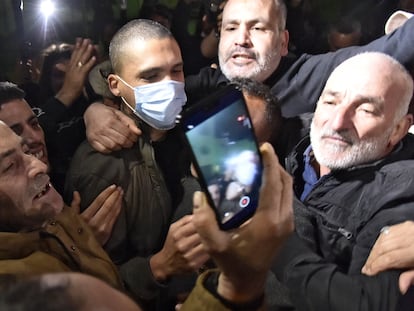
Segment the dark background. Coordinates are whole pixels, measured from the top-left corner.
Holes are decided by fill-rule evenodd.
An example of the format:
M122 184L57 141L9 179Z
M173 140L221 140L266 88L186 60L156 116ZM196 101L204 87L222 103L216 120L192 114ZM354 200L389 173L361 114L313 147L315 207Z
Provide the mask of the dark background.
M23 57L37 53L52 42L59 41L74 43L76 37L88 37L93 39L95 43L99 44L106 23L113 21L120 23L124 19L130 19L138 15L143 2L150 3L154 0L127 0L127 10L121 10L121 0L53 0L56 9L53 15L49 17L46 26L46 19L40 12L40 4L43 0L0 0L0 76L1 80L13 78L14 65ZM173 6L177 0L164 0L165 4Z

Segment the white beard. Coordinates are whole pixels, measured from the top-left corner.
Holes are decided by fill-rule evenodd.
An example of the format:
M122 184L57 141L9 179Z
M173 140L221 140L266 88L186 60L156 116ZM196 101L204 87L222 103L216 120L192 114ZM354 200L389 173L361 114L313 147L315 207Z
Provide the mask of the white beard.
M310 135L312 148L317 162L331 170L344 169L369 162L380 159L384 153L389 141L393 128L388 129L382 136L360 140L351 133L347 131L338 132L330 129L324 129L320 130L315 127L314 123L312 121ZM345 145L322 139L324 136L340 137L348 143Z

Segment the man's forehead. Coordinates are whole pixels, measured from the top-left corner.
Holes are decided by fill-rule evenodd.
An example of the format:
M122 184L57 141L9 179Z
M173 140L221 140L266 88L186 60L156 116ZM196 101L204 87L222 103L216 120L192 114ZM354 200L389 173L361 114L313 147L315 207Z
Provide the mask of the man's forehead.
M338 91L343 90L349 90L372 93L376 93L371 95L376 95L385 94L388 89L393 85L393 81L390 76L391 72L385 67L380 68L376 67L374 63L360 62L351 62L340 66L332 73L327 82L324 90Z
M2 118L10 118L10 117L14 118L19 117L23 118L23 113L24 115L31 114L29 115L34 114L30 106L25 99L13 99L1 105L0 114L0 120L2 120Z
M234 21L247 20L254 20L256 21L267 20L267 22L277 23L276 9L274 0L229 0L226 4L224 8L223 15L223 19ZM233 13L237 11L237 14Z
M16 135L4 122L0 121L0 138L1 136L0 143L0 153L2 153L6 151L11 148L14 148L22 143L22 138Z
M174 67L178 66L182 66L183 62L179 46L176 41L168 38L165 38L160 40L154 39L147 41L143 44L132 45L127 49L124 52L122 63L122 67L119 74L123 74L128 72L136 74L143 72L169 70ZM168 39L170 40L163 40Z

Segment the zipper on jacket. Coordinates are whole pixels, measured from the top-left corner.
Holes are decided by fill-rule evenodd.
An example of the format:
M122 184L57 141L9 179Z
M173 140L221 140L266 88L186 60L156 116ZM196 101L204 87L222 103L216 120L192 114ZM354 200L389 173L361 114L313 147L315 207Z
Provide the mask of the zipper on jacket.
M342 227L338 228L338 232L344 236L347 240L350 240L353 236L353 234L349 231L344 228L340 228Z

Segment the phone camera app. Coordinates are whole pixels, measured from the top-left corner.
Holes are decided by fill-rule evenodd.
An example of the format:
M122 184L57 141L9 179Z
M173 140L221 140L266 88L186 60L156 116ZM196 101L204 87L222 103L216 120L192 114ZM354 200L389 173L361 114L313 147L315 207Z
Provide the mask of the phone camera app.
M243 198L242 196L239 202L239 206L242 208L243 208L249 205L250 201L250 197L247 196L243 196Z

